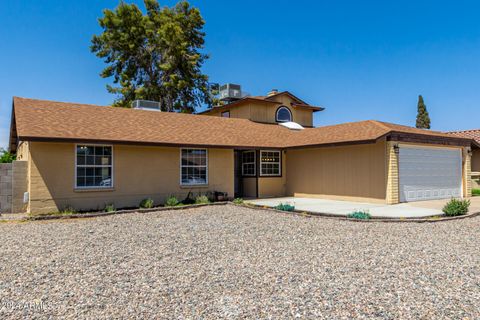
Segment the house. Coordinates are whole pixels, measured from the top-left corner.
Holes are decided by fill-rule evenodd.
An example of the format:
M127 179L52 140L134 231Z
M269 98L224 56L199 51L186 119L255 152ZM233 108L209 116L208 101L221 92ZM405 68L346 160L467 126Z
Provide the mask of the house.
M480 129L475 130L470 130L460 131L448 132L451 134L457 136L473 139L474 142L472 146L472 162L471 166L472 174L472 187L476 189L480 189Z
M9 149L17 154L18 161L28 163L27 186L25 197L25 210L37 213L55 211L71 206L79 210L97 209L111 203L118 207L137 207L142 198L151 197L157 203L162 203L170 194L182 199L190 192L196 194L211 191L226 192L229 197L273 197L288 196L325 197L387 203L392 204L403 202L465 196L471 196L470 163L472 139L372 120L313 128L313 112L320 112L324 108L310 105L288 92L273 92L264 97L240 97L198 115L163 112L133 108L128 109L14 97Z

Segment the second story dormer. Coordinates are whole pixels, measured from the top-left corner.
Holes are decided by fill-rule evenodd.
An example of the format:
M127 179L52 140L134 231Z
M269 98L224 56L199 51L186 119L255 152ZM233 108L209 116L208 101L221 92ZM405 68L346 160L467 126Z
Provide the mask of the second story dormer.
M205 115L235 118L242 118L261 123L269 123L273 124L277 123L294 122L299 124L304 127L313 127L313 113L324 110L324 108L318 106L314 106L309 104L287 91L280 92L276 90L272 90L265 96L246 96L242 97L240 86L232 85L227 85L225 93L221 91L221 97L224 104L212 108L201 113ZM232 87L235 88L232 93Z

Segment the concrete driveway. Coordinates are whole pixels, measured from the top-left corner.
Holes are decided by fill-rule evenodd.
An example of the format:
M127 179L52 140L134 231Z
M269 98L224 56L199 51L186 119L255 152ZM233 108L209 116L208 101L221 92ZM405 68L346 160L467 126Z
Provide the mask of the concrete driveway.
M357 210L368 211L373 217L398 218L416 218L443 215L442 208L449 199L404 203L393 205L335 200L316 198L283 197L285 198L276 198L248 200L245 202L263 206L274 207L281 203L287 203L295 206L296 210L301 210L322 213L344 216ZM480 211L480 197L473 197L471 200L472 204L469 212L476 212Z

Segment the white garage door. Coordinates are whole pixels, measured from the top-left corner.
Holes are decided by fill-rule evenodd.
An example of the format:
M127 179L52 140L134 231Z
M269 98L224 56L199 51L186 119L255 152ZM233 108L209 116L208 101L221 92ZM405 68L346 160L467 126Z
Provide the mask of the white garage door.
M436 148L425 148L407 147L401 146L399 150L399 175L400 201L403 202L460 197L462 194L462 156L461 150Z

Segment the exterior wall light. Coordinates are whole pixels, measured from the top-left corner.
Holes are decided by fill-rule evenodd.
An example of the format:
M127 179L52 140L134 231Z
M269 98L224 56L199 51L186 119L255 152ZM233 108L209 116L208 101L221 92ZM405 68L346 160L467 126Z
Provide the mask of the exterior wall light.
M398 155L399 153L399 151L400 149L398 144L394 144L393 147L395 154Z

